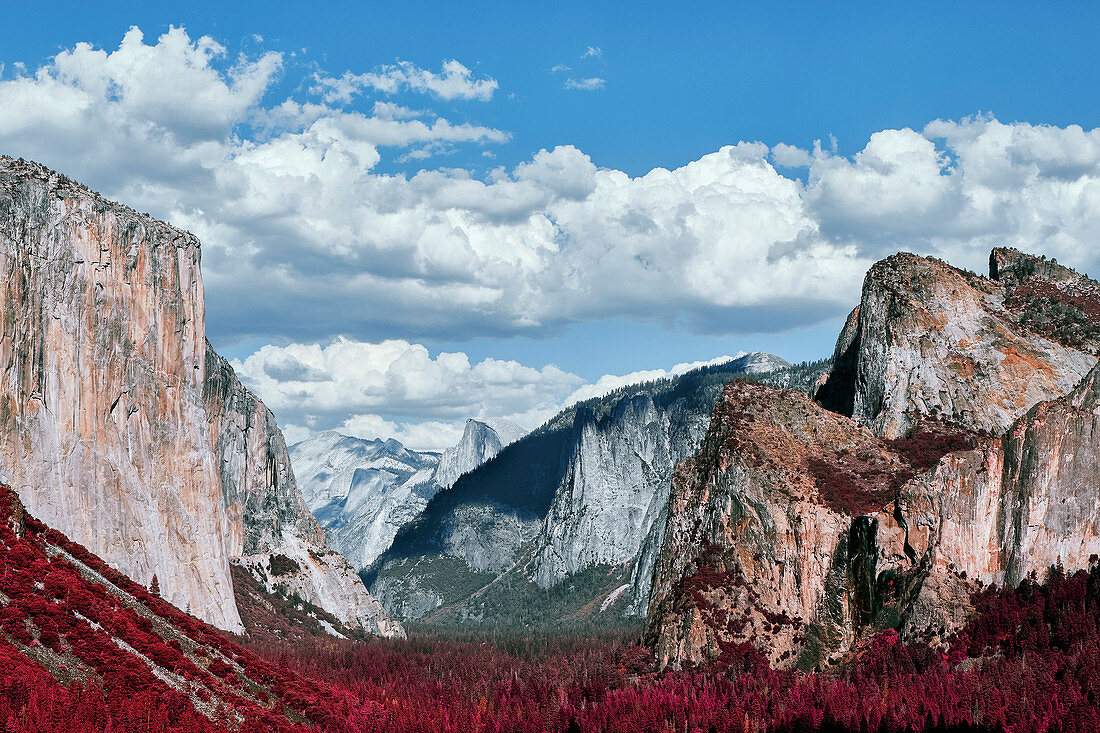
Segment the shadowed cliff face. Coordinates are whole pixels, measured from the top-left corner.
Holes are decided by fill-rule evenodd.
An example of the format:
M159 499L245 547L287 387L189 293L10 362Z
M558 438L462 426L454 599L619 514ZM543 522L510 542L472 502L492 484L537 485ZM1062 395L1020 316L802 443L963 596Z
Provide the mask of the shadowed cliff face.
M229 365L207 348L198 244L194 237L101 197L35 164L0 158L0 373L5 388L0 396L0 479L11 484L31 511L141 583L157 576L163 597L225 630L242 631L230 574L230 562L298 546L300 555L325 555L323 536L300 499L281 435L270 412L238 382ZM358 593L352 569L332 563L301 585L307 599L325 600L320 588L335 583L353 597Z
M527 624L529 614L543 626L620 622L624 615L645 615L654 565L661 546L673 472L677 463L697 450L722 389L731 378L751 372L756 378L808 389L827 364L793 366L772 355L757 353L666 380L638 385L565 409L542 427L503 449L498 455L435 496L422 517L402 528L390 549L364 575L371 590L394 615L434 624Z
M867 425L878 434L890 438L904 436L920 419L939 418L974 430L998 435L1036 403L1066 394L1097 361L1088 350L1065 344L1038 329L1006 305L1006 287L1000 282L961 271L939 261L908 254L899 254L875 264L865 277L861 303L849 318L836 344L834 372L818 394L821 404ZM1045 269L1037 269L1033 283L1037 286Z
M1054 564L1070 571L1088 566L1090 556L1100 552L1100 462L1094 445L1100 411L1100 367L1084 368L1093 358L1019 326L1017 315L1003 308L1002 285L920 258L901 254L871 268L860 307L850 317L839 342L831 387L848 384L857 421L827 410L799 396L759 386L731 384L716 408L701 453L678 466L649 611L649 635L662 665L708 664L735 653L737 643L752 642L777 665L809 668L837 660L872 632L887 628L935 643L966 622L971 593L983 584L1017 584L1031 572L1041 576ZM948 316L963 318L990 342L981 345L952 325ZM1025 266L1028 277L1065 277L1065 271ZM1061 388L1079 367L1085 376L1075 387ZM828 404L844 395L823 389L817 398ZM950 365L967 354L971 367L960 372ZM1054 392L1054 400L1034 400L1042 392ZM1027 354L1024 367L1007 357Z

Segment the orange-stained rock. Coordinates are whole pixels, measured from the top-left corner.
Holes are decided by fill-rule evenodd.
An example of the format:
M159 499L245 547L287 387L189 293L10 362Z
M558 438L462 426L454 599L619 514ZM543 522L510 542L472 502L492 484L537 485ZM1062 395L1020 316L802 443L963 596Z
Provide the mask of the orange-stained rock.
M828 637L826 654L849 646L861 622L859 602L848 581L854 521L847 506L871 513L891 512L896 492L895 476L907 476L911 467L887 442L851 420L821 408L803 394L735 381L726 388L698 455L680 463L675 476L662 549L656 565L649 614L650 637L661 665L703 664L719 657L724 647L751 641L776 665L817 664L823 637ZM840 473L852 468L867 475L852 473L851 494L824 486L810 464L823 459Z
M39 165L0 158L0 477L15 488L31 513L60 530L142 584L156 575L164 598L225 630L242 631L228 566L240 556L276 552L293 545L324 555L328 550L295 485L282 436L267 409L238 383L230 368L207 348L199 244L193 236L109 201ZM333 603L318 588L335 583L366 609L372 601L350 567L331 563L302 584L302 594L324 607ZM400 631L378 607L361 619L370 630L395 633ZM327 608L342 619L348 607Z
M874 264L865 278L860 306L851 315L836 344L834 373L818 393L819 400L828 408L854 418L886 438L904 436L920 419L941 418L974 430L998 435L1036 403L1067 394L1097 361L1088 347L1056 338L1059 328L1040 328L1006 305L1006 295L1015 286L959 270L937 260L901 253ZM1033 276L1039 279L1047 270L1034 267Z

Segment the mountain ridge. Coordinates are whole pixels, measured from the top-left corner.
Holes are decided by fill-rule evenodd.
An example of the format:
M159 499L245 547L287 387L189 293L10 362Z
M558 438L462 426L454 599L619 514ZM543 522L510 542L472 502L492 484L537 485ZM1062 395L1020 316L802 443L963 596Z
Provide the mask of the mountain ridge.
M422 516L396 534L394 544L362 575L374 594L397 617L444 625L506 623L521 602L536 610L520 613L525 618L538 616L538 608L567 608L568 620L544 618L551 626L616 622L624 614L643 614L650 569L663 520L663 500L675 461L695 449L721 386L757 357L747 355L740 360L704 367L676 377L629 385L569 407L434 498ZM608 458L635 456L637 471L619 470L594 455ZM582 522L572 525L574 495L588 503ZM798 366L762 375L779 380L791 379ZM573 486L604 486L588 495L574 492ZM580 476L590 476L586 465L605 478L592 482ZM568 587L585 587L569 601ZM816 373L799 384L809 390ZM649 445L642 460L635 446ZM615 537L614 548L602 540Z
M331 544L357 568L367 568L388 547L401 527L416 519L430 500L464 474L491 458L526 431L508 420L481 420L469 418L459 444L441 453L410 450L394 439L366 439L343 435L336 431L318 433L290 447L292 459L302 484L307 504L320 521Z

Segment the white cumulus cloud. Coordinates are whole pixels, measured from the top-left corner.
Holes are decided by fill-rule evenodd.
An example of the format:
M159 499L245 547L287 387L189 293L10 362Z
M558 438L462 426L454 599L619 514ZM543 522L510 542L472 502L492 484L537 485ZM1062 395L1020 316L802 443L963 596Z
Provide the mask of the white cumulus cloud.
M488 418L505 417L532 428L555 413L561 400L579 387L583 380L552 365L537 369L513 361L487 358L473 364L464 352L442 352L433 356L425 346L397 339L375 343L339 338L328 344L292 344L282 347L267 345L232 366L289 428L292 435L302 435L301 430L337 429L366 437L395 437L413 447L431 449L447 447L456 441L466 417Z
M372 92L419 91L431 99L490 98L496 81L454 61L431 73L403 61L362 73L316 75L316 93L290 99L278 96L288 60L276 52L230 58L218 42L173 28L151 43L135 27L113 51L78 43L34 70L11 62L0 81L0 151L42 161L122 201L192 230L203 240L209 330L216 343L249 339L325 343L338 335L375 344L394 338L458 342L475 336L550 335L574 323L619 317L714 335L772 332L837 317L855 302L865 267L881 256L903 249L936 255L978 270L992 245L1011 244L1055 257L1087 271L1100 272L1100 131L1000 121L989 117L933 121L922 129L879 130L853 157L822 149L741 141L671 169L656 168L639 177L604 167L574 146L557 146L481 176L467 170L430 165L430 159L461 146L490 146L510 139L504 131L375 98L347 106L342 101ZM419 162L410 174L383 173L385 156ZM803 177L787 176L774 166L801 166Z
M316 74L314 91L321 93L327 103L350 103L353 97L366 89L374 89L387 94L409 91L429 94L443 100L466 100L489 101L500 85L492 77L474 78L472 70L453 58L443 63L439 74L423 69L408 61L399 61L394 64L381 67L377 71L361 74L345 73L338 77Z
M564 80L564 88L573 90L592 91L602 89L606 86L606 79L595 77L575 78L571 77Z

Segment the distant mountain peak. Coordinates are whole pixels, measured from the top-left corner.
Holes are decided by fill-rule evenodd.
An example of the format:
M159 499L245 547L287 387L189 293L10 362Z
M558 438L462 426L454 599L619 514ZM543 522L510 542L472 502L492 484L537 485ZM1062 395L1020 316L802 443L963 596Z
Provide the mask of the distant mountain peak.
M461 475L496 455L502 448L526 433L521 427L505 419L471 419L467 421L461 442L443 454L409 449L394 438L366 439L330 431L315 434L291 447L291 460L307 504L325 530L329 543L359 569L369 566L377 556L388 548L399 528L415 519L434 495Z
M435 478L438 484L445 488L452 486L461 476L496 456L504 447L523 437L528 432L513 422L500 418L484 419L469 418L466 423L462 437L457 445L443 452Z
M479 419L471 418L466 422L478 422L488 427L495 432L503 445L507 445L523 437L528 431L513 421L503 418L485 418Z
M776 355L766 352L758 351L745 354L732 360L731 364L741 371L755 373L769 373L790 367L791 363Z

